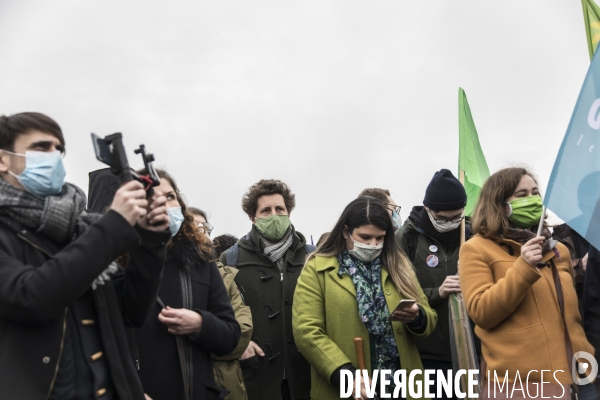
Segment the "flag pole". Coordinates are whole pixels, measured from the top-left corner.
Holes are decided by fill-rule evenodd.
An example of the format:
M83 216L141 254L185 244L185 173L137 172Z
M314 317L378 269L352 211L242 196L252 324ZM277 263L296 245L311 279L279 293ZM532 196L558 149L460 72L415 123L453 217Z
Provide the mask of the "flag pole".
M541 236L542 231L544 223L546 213L547 209L545 205L544 207L543 205L542 216L539 223L537 231L537 237Z
M462 218L464 219L461 222L461 226L460 243L461 247L465 242L466 238L466 218ZM460 169L459 174L459 180L460 182L463 186L464 188L465 182L465 171Z
M462 293L451 293L449 297L450 314L451 322L451 343L453 343L453 365L455 369L470 369L474 368L479 369L479 364L472 337L469 318L463 298ZM461 222L461 228L460 245L464 245L466 238L466 217ZM465 170L459 170L459 180L464 187L465 177ZM466 391L468 383L466 379L461 379L462 388ZM475 391L477 394L481 392L481 379Z

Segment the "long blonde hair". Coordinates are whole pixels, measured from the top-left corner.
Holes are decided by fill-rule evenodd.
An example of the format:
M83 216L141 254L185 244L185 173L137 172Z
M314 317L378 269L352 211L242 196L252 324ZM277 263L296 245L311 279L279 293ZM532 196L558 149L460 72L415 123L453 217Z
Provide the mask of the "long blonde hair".
M345 226L351 234L358 227L371 224L385 231L384 243L381 256L383 265L388 271L397 289L402 296L419 301L418 282L412 264L396 243L391 220L386 208L379 200L369 196L361 196L347 205L333 229L327 236L307 258L307 262L316 256L335 257L346 249L346 241L342 234Z

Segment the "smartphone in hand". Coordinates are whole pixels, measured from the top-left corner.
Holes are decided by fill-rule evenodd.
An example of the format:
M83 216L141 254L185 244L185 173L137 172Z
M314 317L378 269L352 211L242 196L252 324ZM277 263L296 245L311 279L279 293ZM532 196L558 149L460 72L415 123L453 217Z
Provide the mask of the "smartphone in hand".
M390 321L392 321L392 316L395 311L400 311L400 310L412 307L416 302L416 300L412 299L402 299L394 309L395 310L392 310L388 319Z

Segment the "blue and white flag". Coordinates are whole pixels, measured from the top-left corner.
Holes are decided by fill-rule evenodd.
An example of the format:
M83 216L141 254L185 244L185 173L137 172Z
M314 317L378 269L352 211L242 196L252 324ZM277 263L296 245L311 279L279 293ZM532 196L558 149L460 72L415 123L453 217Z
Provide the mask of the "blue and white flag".
M548 190L543 203L595 247L600 250L600 92L600 59L597 52L593 59L589 69L552 171L548 185Z

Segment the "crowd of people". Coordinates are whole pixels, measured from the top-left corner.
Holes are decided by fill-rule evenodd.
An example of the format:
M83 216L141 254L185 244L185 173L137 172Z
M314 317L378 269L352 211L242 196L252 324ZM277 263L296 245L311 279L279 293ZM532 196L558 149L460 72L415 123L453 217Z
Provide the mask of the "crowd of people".
M239 238L228 234L211 238L213 227L205 210L187 205L174 176L157 169L160 182L151 196L138 181L123 182L107 168L90 173L87 202L82 190L64 180L65 139L59 125L46 115L30 112L0 117L0 399L135 399L326 400L340 398L341 375L361 368L392 371L453 370L449 298L461 293L474 331L474 342L484 381L481 397L490 396L485 390L486 371L496 372L506 383L527 375L529 384L544 382L543 370L556 371L556 382L547 389L568 388L585 400L599 398L595 384L574 386L572 358L575 353L600 351L600 252L567 225L538 227L545 218L536 175L524 168L505 168L493 174L484 184L472 218L465 216L467 193L457 178L446 168L435 172L425 191L422 204L415 205L404 223L389 190L368 187L347 203L334 226L313 247L289 219L297 204L291 188L280 180L265 179L251 185L242 196L242 208L249 220L249 231ZM366 378L361 378L351 398L367 399ZM364 354L358 354L353 341L358 337L363 339Z

